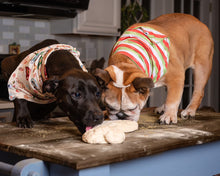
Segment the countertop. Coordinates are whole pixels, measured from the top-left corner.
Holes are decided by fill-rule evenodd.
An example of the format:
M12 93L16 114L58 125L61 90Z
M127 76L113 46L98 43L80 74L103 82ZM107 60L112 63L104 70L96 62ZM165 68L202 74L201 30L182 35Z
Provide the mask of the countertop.
M0 110L3 109L13 109L14 107L14 106L13 102L4 100L0 100Z
M139 128L137 131L126 134L126 139L124 143L111 145L112 144L89 144L85 143L81 140L81 136L77 129L69 119L65 117L59 118L55 118L39 122L35 122L34 128L30 129L25 129L17 128L14 123L0 123L0 150L13 153L27 157L31 157L58 164L70 167L78 170L102 165L114 163L151 155L170 150L184 147L203 144L209 142L220 140L220 113L206 112L198 112L195 119L185 120L178 119L178 125L158 125L158 115L154 115L151 109L145 109L141 114L139 124Z

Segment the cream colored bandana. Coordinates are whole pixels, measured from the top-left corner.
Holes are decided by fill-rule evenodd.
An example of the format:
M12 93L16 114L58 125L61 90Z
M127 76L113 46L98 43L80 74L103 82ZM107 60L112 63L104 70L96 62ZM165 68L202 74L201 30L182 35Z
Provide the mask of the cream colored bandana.
M87 71L82 63L79 58L80 54L76 49L69 45L61 44L54 44L36 51L26 56L9 78L8 85L9 98L11 101L17 98L41 104L47 104L56 101L56 100L55 96L49 93L43 93L42 90L43 82L48 79L47 77L46 68L45 64L46 66L47 59L52 52L59 50L68 50L77 60L83 71Z

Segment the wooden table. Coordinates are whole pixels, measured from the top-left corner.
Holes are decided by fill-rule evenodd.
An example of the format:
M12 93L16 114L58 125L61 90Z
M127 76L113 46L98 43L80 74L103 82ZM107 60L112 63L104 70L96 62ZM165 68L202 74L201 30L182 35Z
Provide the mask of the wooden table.
M139 130L126 134L126 140L121 144L116 144L112 145L108 144L101 145L87 144L81 140L81 135L71 121L66 118L56 118L35 123L34 128L30 129L24 129L18 128L12 123L0 123L0 150L4 152L41 160L47 163L52 163L55 170L59 167L67 168L75 172L82 170L87 171L91 171L91 169L105 168L106 166L113 166L124 162L128 167L130 162L135 162L147 158L158 157L170 152L174 151L176 155L181 153L181 148L190 150L189 155L192 150L189 146L199 147L203 147L207 146L206 152L210 146L215 145L215 157L213 158L213 167L217 170L213 170L213 175L220 173L220 151L220 113L215 113L201 112L197 114L195 119L185 120L177 119L179 120L177 125L158 125L158 116L153 114L152 109L148 109L141 113L139 124ZM102 176L104 176L108 171L104 169L102 172ZM156 161L158 169L163 166ZM107 175L111 175L110 167L108 167L109 172ZM120 171L129 175L129 171L128 172ZM161 175L165 173L161 169ZM217 169L215 163L219 166ZM180 157L178 161L182 161ZM196 158L193 159L198 162ZM143 168L142 166L139 171Z

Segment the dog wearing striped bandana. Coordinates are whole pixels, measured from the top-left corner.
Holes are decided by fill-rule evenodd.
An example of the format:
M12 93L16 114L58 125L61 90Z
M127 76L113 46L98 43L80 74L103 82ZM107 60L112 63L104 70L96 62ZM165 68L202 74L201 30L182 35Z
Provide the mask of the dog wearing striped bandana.
M140 112L144 106L149 96L150 89L156 87L165 85L167 88L167 98L165 103L160 107L156 109L156 112L163 113L160 117L160 122L166 124L177 123L177 114L183 91L185 75L185 70L189 68L194 68L194 92L191 101L185 110L181 111L181 117L186 118L194 116L196 111L200 104L204 94L204 88L207 82L211 72L214 47L212 36L207 26L191 15L174 13L176 14L171 14L163 15L149 22L134 24L125 31L113 47L108 63L108 67L104 70L96 69L95 76L103 89L102 100L106 107L110 119L114 120L118 119L139 120Z

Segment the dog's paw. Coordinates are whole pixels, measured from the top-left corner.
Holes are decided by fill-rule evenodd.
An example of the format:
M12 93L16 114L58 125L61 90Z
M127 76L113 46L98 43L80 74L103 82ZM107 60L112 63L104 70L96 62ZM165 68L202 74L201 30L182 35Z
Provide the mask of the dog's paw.
M32 118L26 117L27 118L23 117L22 118L18 118L17 121L17 126L20 128L33 128L33 121L30 119Z
M154 113L159 114L163 114L165 110L165 105L162 105L162 106L155 108Z
M171 123L176 124L177 122L177 115L175 114L165 112L164 114L159 117L160 124L168 124L166 125L171 124L173 124Z
M184 119L194 118L195 116L195 111L196 110L186 109L182 111L181 114L181 118Z

